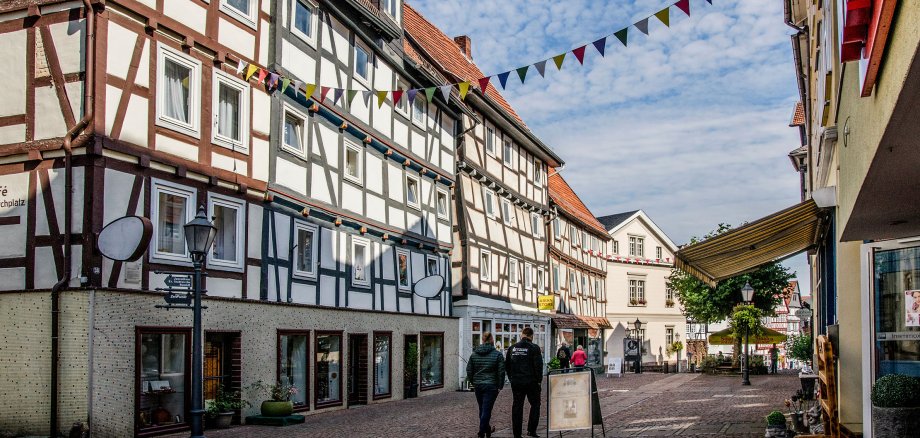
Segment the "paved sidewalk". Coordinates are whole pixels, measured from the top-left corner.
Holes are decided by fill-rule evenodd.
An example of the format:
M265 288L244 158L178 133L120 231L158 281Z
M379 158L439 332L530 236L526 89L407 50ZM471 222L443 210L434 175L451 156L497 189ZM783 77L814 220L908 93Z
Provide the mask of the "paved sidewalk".
M774 409L783 410L783 400L791 395L800 385L795 375L751 376L752 386L741 386L739 376L710 376L695 374L669 374L645 373L640 375L627 374L620 378L597 377L602 412L608 437L640 436L723 437L763 437L765 425L764 416ZM305 424L282 428L246 426L220 431L207 431L207 436L216 438L263 437L476 437L477 426L475 396L468 392L451 392L433 396L308 415ZM494 436L498 438L511 437L510 424L511 393L508 387L500 393L491 421L498 429ZM591 436L586 430L562 434L567 438ZM541 421L540 435L545 437L545 416ZM188 433L172 435L176 438L186 437ZM600 426L596 426L596 436L601 436Z

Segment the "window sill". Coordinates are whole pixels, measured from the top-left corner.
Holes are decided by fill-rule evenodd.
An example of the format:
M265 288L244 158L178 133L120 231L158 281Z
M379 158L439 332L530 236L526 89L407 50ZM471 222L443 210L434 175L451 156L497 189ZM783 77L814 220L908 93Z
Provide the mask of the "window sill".
M325 408L341 406L343 405L343 401L339 400L338 401L324 402L315 402L314 405L314 409L321 409Z
M215 135L212 139L212 144L224 148L246 155L249 155L249 148L244 145L243 142L237 142Z
M422 391L426 391L431 390L440 389L444 387L443 383L440 384L428 386L421 386L420 384L419 390Z

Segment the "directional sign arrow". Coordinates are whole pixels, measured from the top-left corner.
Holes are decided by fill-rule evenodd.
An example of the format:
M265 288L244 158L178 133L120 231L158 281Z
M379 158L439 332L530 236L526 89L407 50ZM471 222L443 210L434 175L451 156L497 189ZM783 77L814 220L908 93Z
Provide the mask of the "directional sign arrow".
M164 295L164 299L167 303L172 304L182 304L187 305L191 304L192 300L192 295L188 293L175 292L171 292Z
M169 287L181 288L185 288L190 289L192 286L192 279L190 275L180 275L172 274L174 275L169 275L165 278L164 283Z

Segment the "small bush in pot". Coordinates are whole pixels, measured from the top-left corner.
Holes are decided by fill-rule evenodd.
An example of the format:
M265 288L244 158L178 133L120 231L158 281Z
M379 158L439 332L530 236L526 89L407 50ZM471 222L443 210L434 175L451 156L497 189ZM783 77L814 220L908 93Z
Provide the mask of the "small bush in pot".
M786 429L786 417L779 411L775 410L766 416L767 425L765 437L774 437L778 438L787 436Z
M291 415L293 411L293 403L290 398L299 392L295 386L281 383L269 385L261 381L252 384L253 389L269 396L268 400L263 401L260 407L261 411L261 415L272 417L283 417Z
M222 384L218 388L216 398L209 403L207 410L208 416L214 419L216 428L223 429L229 428L232 418L236 411L244 409L250 405L248 401L242 399L239 391L228 391Z
M891 374L879 378L873 386L871 395L872 407L872 427L874 436L910 436L920 428L920 379L906 375L896 374Z

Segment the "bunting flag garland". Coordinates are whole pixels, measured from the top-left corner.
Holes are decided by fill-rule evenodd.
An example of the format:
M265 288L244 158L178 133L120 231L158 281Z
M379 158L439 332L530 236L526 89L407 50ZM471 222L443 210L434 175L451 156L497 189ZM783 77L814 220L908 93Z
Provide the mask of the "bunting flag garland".
M393 101L397 106L405 95L410 106L422 91L427 101L432 102L438 89L445 101L449 100L452 90L456 87L462 101L472 89L477 89L485 95L493 77L497 77L502 89L506 89L508 79L512 71L516 72L523 85L526 80L528 71L531 65L535 67L541 78L545 78L546 63L551 59L560 72L568 53L572 53L580 65L584 65L588 43L593 45L601 57L605 57L608 38L614 36L627 48L630 25L595 40L554 56L494 75L483 76L477 79L469 78L465 81L422 88L389 90L355 90L343 88L322 86L318 84L306 83L242 60L236 65L236 73L249 81L255 76L260 84L264 85L269 92L280 89L283 94L292 85L295 98L302 92L307 99L312 99L316 89L320 88L320 102L325 101L329 92L333 90L333 103L337 103L344 97L350 105L360 91L365 105L369 106L372 98L376 93L378 108L382 106L391 92ZM670 7L676 7L689 17L691 15L690 0L676 0L657 12L633 23L634 27L644 34L649 36L649 19L653 16L670 29ZM646 260L645 263L652 263L661 261ZM707 4L712 5L712 0L706 0ZM641 263L641 259L636 259L634 263Z
M655 16L657 18L667 27L669 27L669 13L670 9L671 8L667 7L656 13Z

